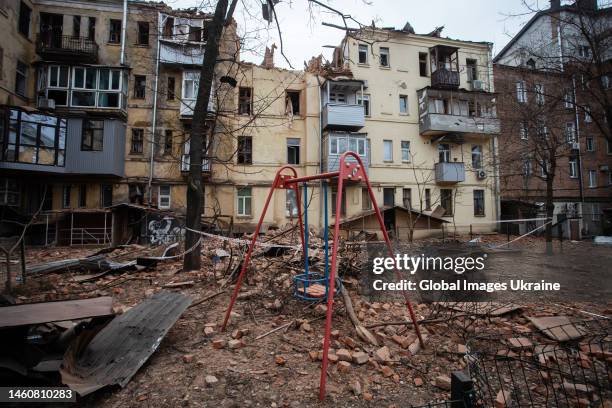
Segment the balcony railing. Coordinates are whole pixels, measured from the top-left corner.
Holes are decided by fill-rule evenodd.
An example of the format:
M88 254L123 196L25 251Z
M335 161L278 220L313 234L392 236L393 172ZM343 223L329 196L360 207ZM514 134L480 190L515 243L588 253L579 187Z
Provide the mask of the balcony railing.
M434 113L427 113L421 116L419 126L420 134L425 136L430 135L435 135L447 133L462 133L485 134L498 134L500 131L500 122L498 118L492 117L475 117Z
M365 124L365 119L364 106L357 104L349 104L327 103L323 109L323 128L349 130L353 131L361 129Z
M98 45L92 40L86 37L76 36L58 35L51 33L43 33L37 34L36 45L36 52L43 57L64 58L62 59L73 58L78 58L92 62L97 62L98 56Z
M432 87L436 88L455 89L459 87L460 83L460 79L459 72L442 68L435 71L431 75L431 83Z
M440 162L435 164L435 179L437 183L456 183L465 181L465 167L463 162Z

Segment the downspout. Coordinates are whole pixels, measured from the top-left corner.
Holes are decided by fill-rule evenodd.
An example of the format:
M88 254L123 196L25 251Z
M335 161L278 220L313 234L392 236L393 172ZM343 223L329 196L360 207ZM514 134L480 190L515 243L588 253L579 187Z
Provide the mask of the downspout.
M151 206L152 194L152 183L154 172L155 139L156 132L158 89L159 78L160 46L160 36L157 34L157 40L156 61L154 81L153 107L152 116L151 141L150 164L150 168L148 184L148 200L149 206ZM158 11L158 19L157 32L160 33L162 25L162 14Z
M321 85L319 74L317 74L316 77L318 85L319 113L318 111L319 125L319 172L323 174L323 138L322 115L322 110L323 106L321 89L322 83ZM319 227L324 222L325 218L324 200L319 199L319 216L320 214ZM321 196L323 193L323 180L320 180L319 185ZM327 193L327 189L325 189L325 193Z
M492 142L494 175L494 187L496 220L501 221L501 203L500 180L499 158L498 145L498 136L494 135ZM487 74L489 87L489 91L491 92L495 91L494 86L492 55L492 44L489 44L487 56ZM497 229L498 233L501 229L501 223L498 222Z
M127 26L128 4L128 0L124 0L123 3L122 29L121 34L121 47L120 64L124 66L126 60L125 55L125 50L126 36Z
M576 80L574 76L572 76L572 88L574 104L575 114L576 140L577 143L580 143L580 134L579 117L579 113L577 105L576 92ZM581 151L579 147L577 156L578 162L578 172L579 186L580 202L584 204L584 193L583 176L583 172L581 156Z

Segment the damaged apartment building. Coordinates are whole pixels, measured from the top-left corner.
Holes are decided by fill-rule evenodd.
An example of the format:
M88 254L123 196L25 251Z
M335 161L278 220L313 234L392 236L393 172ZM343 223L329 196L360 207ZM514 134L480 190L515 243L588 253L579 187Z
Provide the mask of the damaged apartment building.
M341 154L349 149L361 155L379 205L384 207L385 225L401 238L439 234L443 229L489 231L498 217L496 146L500 125L496 115L490 44L442 38L440 28L428 34L416 34L408 24L403 30L370 28L348 34L336 50L331 65L313 57L305 71L274 68L274 44L267 51L262 65L241 62L235 22L225 28L211 98L202 166L204 193L203 220L208 227L228 234L253 231L278 167L289 164L296 168L299 176L335 170ZM30 232L32 244L119 244L144 239L153 243L175 239L184 232L182 218L185 211L190 129L199 83L199 73L207 37L207 15L193 10L173 10L162 3L114 0L82 1L26 0L4 3L0 12L0 23L9 39L0 48L0 142L2 146L0 200L3 216L26 220L41 209ZM346 231L371 229L373 207L362 185L347 185L342 204L342 226ZM276 193L264 221L264 228L279 227L295 221L298 205L291 191ZM308 187L309 223L317 229L324 224L320 183ZM337 193L330 182L328 202L333 203ZM335 222L334 205L329 206L331 222Z

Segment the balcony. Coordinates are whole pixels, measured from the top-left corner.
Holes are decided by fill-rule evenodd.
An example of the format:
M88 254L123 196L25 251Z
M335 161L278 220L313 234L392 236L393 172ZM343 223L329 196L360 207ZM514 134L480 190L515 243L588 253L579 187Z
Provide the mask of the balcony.
M465 181L465 167L463 162L440 162L435 164L435 179L436 183L447 184L452 184Z
M431 73L431 86L435 88L451 89L455 89L459 87L460 83L460 77L459 72L445 69L439 69Z
M495 94L484 92L475 92L460 90L453 91L449 90L432 89L428 87L418 91L419 109L419 131L422 136L436 136L450 134L476 134L491 135L500 133L500 120L496 117Z
M323 129L335 129L351 131L355 131L361 129L365 124L364 106L356 104L347 104L329 103L324 106L322 114L323 118Z
M359 155L364 165L367 173L370 163L370 153L369 142L365 133L332 132L324 134L324 150L322 163L323 171L326 172L339 171L339 166L340 156L347 151L353 151ZM354 158L350 157L346 160L350 162L356 162Z
M0 169L6 171L57 174L124 176L125 123L119 120L109 118L97 120L96 129L99 136L91 150L83 150L83 118L62 119L52 115L29 112L16 108L8 108L10 126L18 130L14 139L6 140L0 157Z
M86 37L61 35L49 32L38 33L36 40L36 52L44 59L57 61L97 63L98 59L98 46L95 41L91 40Z
M203 62L205 43L198 44L186 43L182 43L174 41L170 41L162 39L160 42L160 62L163 64L174 65L201 66Z

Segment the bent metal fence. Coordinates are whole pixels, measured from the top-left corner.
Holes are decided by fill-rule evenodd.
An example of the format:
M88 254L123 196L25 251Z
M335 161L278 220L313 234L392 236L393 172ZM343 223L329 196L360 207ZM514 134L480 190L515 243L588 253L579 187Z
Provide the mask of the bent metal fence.
M475 392L474 407L608 407L612 402L612 338L609 320L591 320L548 328L544 332L530 333L516 333L484 335L473 338L468 344L468 353L466 357Z

